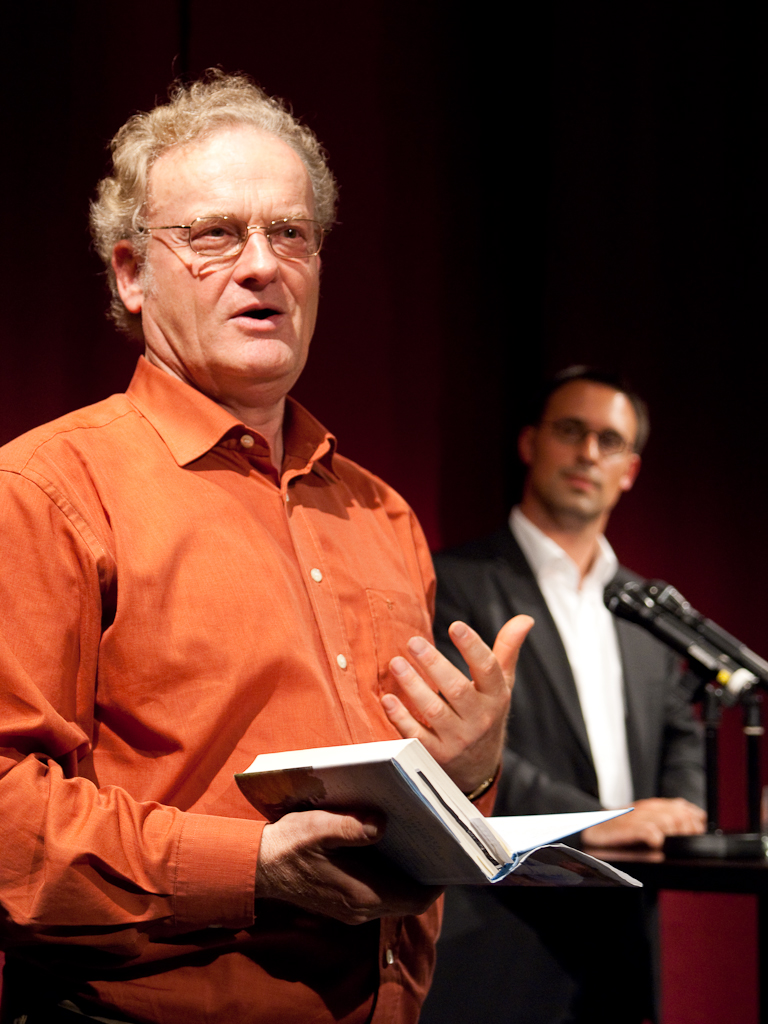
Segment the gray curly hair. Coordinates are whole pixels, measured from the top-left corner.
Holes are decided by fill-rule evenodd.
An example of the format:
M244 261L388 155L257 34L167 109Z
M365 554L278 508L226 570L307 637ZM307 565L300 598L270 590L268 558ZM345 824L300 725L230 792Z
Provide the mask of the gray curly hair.
M210 136L220 129L239 124L250 125L283 141L296 151L307 168L313 191L316 218L326 229L333 223L338 192L323 149L312 130L297 121L282 100L269 96L245 74L229 75L211 68L203 78L189 85L175 83L171 88L169 101L147 112L134 114L120 129L111 142L113 173L98 183L96 200L91 204L90 223L95 246L106 267L111 296L110 315L120 329L139 339L143 337L140 314L129 313L120 298L111 261L114 246L121 240L130 240L139 259L145 255L149 235L145 232L149 173L154 164L167 150Z

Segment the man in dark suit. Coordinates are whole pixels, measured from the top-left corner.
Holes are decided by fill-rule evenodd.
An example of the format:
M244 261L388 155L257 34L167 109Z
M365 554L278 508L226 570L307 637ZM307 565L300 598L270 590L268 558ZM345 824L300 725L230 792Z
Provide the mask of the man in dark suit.
M602 847L661 846L666 835L704 830L702 750L700 732L681 689L676 656L638 627L612 618L602 602L603 589L613 577L628 578L603 536L611 510L636 479L648 426L644 403L610 374L575 367L555 377L519 438L519 452L527 470L522 501L512 512L509 526L491 536L437 556L438 592L435 632L439 647L452 659L449 626L455 619L469 622L487 641L512 614L524 612L536 623L520 654L501 783L494 814L548 813L634 805L634 812L588 830L575 840ZM424 1022L491 1020L522 1024L633 1022L653 1017L648 947L638 897L628 891L574 892L510 889L495 891L454 890L450 893L435 985L422 1018ZM618 1005L614 996L617 982L624 993ZM475 978L470 990L461 987L468 975Z

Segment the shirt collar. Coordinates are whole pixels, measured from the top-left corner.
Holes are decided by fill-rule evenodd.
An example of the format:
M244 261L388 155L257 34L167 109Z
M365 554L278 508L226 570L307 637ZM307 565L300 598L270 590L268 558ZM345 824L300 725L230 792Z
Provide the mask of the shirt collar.
M204 455L227 437L238 438L247 433L252 435L266 447L266 441L258 432L246 425L201 392L149 362L142 355L126 393L129 400L152 425L167 446L178 465L185 466ZM335 477L333 458L336 446L336 438L298 403L289 396L286 401L284 427L285 467L291 469L293 475L311 470L316 461Z
M578 568L570 557L553 539L549 537L526 517L518 505L512 509L509 519L510 530L518 543L537 580L548 570L560 568L573 575L577 586L579 578ZM593 564L584 579L582 586L597 586L602 590L616 573L618 566L617 557L604 535L600 535L597 540L598 550Z

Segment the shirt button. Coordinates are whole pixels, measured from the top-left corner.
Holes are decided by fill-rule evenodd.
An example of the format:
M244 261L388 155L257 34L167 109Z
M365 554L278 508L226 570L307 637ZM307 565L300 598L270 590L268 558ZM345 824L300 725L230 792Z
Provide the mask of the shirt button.
M395 958L392 949L388 947L386 950L385 955L386 962L388 966L393 965Z
M245 434L240 437L240 443L243 448L249 449L253 447L255 443L254 439L251 435Z
M336 659L338 664L341 669L346 669L347 665L347 660L343 654L339 654Z
M320 583L323 579L323 575L321 571L317 568L312 568L310 573L311 577L316 583Z

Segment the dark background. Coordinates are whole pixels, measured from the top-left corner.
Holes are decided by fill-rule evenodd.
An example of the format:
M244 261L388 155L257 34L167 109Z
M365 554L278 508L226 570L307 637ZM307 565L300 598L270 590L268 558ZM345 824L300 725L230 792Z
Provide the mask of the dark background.
M756 4L539 2L520 9L377 0L261 5L235 0L110 5L76 2L20 6L3 14L6 95L3 110L0 389L0 441L126 386L138 351L105 320L106 292L87 233L87 203L107 166L106 143L126 117L163 99L174 74L197 74L210 65L250 72L268 91L285 97L324 141L341 184L339 223L326 246L321 314L309 364L295 394L339 436L341 451L384 476L413 504L435 549L499 526L520 480L513 453L524 398L541 375L575 362L609 364L627 373L650 403L653 428L640 481L616 512L608 533L621 559L643 574L670 579L699 608L766 656L765 519L765 89L764 32ZM722 821L727 827L745 827L743 758L738 711L728 714L722 743Z

